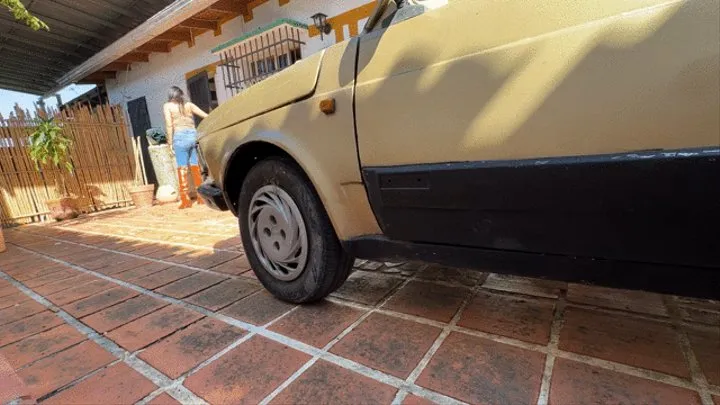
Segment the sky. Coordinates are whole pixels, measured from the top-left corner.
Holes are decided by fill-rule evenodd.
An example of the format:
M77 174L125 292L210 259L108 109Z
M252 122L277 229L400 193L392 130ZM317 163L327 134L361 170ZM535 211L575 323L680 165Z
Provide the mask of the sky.
M28 109L32 111L34 107L33 103L38 101L39 96L31 94L22 93L0 89L0 114L7 118L13 110L15 102L19 104L23 110ZM94 85L69 85L59 92L63 102L69 101L95 87ZM53 96L45 99L46 106L51 107L57 107L57 99Z

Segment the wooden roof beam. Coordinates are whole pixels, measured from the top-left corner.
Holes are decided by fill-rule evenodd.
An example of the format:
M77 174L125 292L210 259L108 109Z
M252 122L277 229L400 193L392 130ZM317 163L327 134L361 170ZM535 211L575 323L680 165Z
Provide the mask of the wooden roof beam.
M240 14L243 10L243 8L240 1L234 0L219 0L208 8L207 10L229 14L234 14L232 15Z
M116 60L118 62L130 63L143 62L149 62L149 57L147 53L133 52L131 52L121 57Z
M171 49L168 42L163 41L159 42L155 41L155 42L151 41L136 48L135 51L145 53L170 53Z
M196 19L197 18L191 18L184 21L179 24L180 27L193 28L211 30L215 31L218 27L218 22L216 21Z
M112 72L125 71L130 70L131 63L117 62L113 62L100 69L100 71L108 71Z
M193 41L192 35L189 30L185 31L167 31L155 37L155 39L174 41L179 41L186 42L190 45Z
M102 82L107 79L116 79L117 77L117 72L113 71L100 71L91 74L82 79L87 80L95 82L99 81Z

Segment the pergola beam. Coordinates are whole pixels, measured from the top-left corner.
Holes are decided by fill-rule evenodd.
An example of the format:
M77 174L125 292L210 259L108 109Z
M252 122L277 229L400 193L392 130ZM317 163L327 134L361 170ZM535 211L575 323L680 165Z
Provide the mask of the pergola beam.
M135 49L136 52L151 53L170 53L171 49L168 42L161 41L163 42L149 42L140 46Z
M111 71L115 72L120 71L125 71L129 70L131 65L130 63L118 62L113 62L100 69L100 71Z
M117 77L117 72L113 71L101 71L90 74L83 79L84 80L92 80L96 81L98 80L103 81L106 79L116 79Z
M216 30L218 26L217 21L205 20L198 19L194 18L191 18L186 20L179 24L180 27L193 28L211 30Z
M136 52L131 52L121 57L116 60L118 62L132 63L141 62L149 62L149 58L148 54L144 53Z
M208 6L208 10L218 12L229 14L237 14L241 13L242 9L238 1L232 0L220 0L209 7Z
M192 44L193 38L190 31L188 30L183 32L177 31L167 31L155 37L157 39L174 41L178 41L187 42L188 44Z

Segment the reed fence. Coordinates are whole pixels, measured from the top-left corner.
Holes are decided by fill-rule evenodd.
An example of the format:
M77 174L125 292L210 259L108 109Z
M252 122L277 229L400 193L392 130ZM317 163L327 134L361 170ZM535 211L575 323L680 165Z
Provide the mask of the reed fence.
M131 140L122 107L118 106L103 105L93 108L87 106L49 112L39 111L32 116L19 110L7 120L0 115L0 224L8 225L45 221L48 216L47 200L60 198L63 191L56 188L58 176L63 176L70 195L77 198L82 211L89 212L110 208L128 206L131 201L127 190L133 183L135 170ZM72 140L70 155L74 168L72 175L51 165L45 165L38 169L30 157L28 149L28 136L34 132L38 119L48 115L53 116L56 123L62 127L64 134Z

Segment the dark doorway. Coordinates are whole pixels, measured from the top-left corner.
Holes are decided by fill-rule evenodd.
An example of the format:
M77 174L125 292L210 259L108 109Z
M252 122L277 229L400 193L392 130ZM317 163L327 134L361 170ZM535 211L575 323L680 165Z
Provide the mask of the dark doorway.
M140 97L127 103L128 113L130 120L133 134L136 138L140 136L140 141L148 183L157 185L156 175L152 166L148 149L149 144L145 135L147 129L151 128L151 124L148 111L145 97Z
M187 84L190 100L201 109L206 112L210 112L213 108L217 106L216 97L214 103L213 98L213 93L214 79L211 87L211 80L208 75L208 71L203 71L187 79ZM197 126L201 122L199 117L195 116L194 119Z

